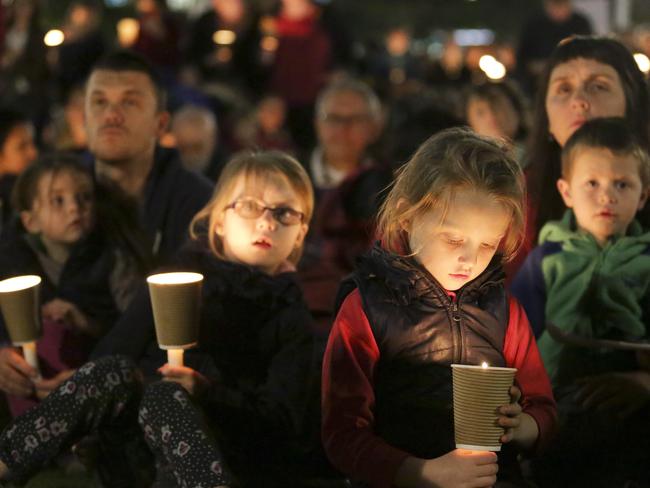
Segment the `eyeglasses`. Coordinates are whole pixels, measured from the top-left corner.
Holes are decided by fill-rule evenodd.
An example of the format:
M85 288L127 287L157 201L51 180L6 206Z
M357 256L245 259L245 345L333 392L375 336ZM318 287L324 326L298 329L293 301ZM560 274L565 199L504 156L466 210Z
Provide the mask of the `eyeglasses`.
M245 219L256 219L263 215L266 210L270 211L274 219L281 224L286 226L295 225L303 222L305 214L289 207L284 206L276 207L269 207L257 200L248 198L238 200L225 207L225 210L232 209L241 217Z

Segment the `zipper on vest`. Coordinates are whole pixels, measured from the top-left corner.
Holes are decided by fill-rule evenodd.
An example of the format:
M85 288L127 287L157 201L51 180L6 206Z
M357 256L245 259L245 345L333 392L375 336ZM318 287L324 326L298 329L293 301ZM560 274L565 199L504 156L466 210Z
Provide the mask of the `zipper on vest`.
M460 363L462 359L461 356L461 325L460 327L461 318L458 303L458 296L451 297L451 324L453 344L453 363Z

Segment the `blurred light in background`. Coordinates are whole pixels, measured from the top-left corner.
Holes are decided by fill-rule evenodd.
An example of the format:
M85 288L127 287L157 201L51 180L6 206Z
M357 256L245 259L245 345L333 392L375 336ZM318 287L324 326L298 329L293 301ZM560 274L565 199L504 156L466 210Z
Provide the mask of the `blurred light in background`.
M265 36L261 39L260 44L261 48L265 51L267 51L271 52L276 51L279 45L279 41L276 37L272 36Z
M213 33L213 43L220 45L229 45L234 43L237 37L235 32L230 30L219 30Z
M494 80L499 80L505 77L507 71L504 65L497 60L491 55L482 55L479 61L479 65L480 69L484 72L489 79Z
M167 0L167 6L172 10L188 10L196 8L203 3L198 0Z
M138 20L131 18L123 18L118 21L116 26L118 39L120 46L127 48L133 45L138 38L140 26Z
M104 0L107 7L114 7L112 8L122 7L126 6L129 2L129 0Z
M44 42L46 46L51 47L55 47L61 45L64 41L64 37L65 39L64 33L60 30L56 29L52 29L45 34L44 38Z
M453 31L453 39L456 44L463 47L466 46L478 46L489 45L493 43L495 39L495 32L489 29L457 29Z
M650 59L645 54L641 53L635 53L634 58L639 68L643 73L648 74L650 71Z

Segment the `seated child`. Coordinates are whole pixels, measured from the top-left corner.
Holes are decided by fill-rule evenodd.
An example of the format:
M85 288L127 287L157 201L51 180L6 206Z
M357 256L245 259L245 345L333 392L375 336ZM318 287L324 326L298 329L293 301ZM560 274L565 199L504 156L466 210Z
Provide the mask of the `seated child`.
M380 212L378 225L381 242L360 260L348 293L341 305L328 342L323 365L323 442L331 463L356 481L375 487L424 487L491 486L497 481L497 457L496 453L454 449L451 364L456 363L516 367L518 371L510 393L512 402L499 408L499 424L506 429L500 441L530 451L544 444L555 424L555 405L526 316L517 301L505 294L501 262L514 254L521 242L523 229L524 185L522 172L505 147L465 129L449 129L429 138L402 168ZM506 445L499 460L499 480L518 479L518 464Z
M25 361L18 349L11 346L4 327L4 321L0 316L0 389L7 394L13 416L20 414L71 374L70 369L84 364L96 340L113 324L129 302L142 273L134 256L110 242L106 227L110 225L96 216L95 186L89 170L77 158L60 154L42 158L27 168L18 178L13 193L14 207L19 213L23 228L9 235L0 246L0 275L2 279L17 275L34 274L41 276L42 336L38 343L40 369L44 379L33 382L36 372Z
M634 220L636 214L645 204L650 186L650 159L622 118L602 118L588 121L574 133L562 150L562 176L556 185L568 209L562 220L549 222L541 229L538 247L532 251L513 281L512 290L526 310L536 335L544 364L552 381L560 415L560 432L555 444L539 462L537 473L543 486L622 486L628 480L650 481L650 364L639 352L614 349L579 347L558 339L558 332L569 337L634 341L647 340L650 335L648 326L650 298L650 233Z
M528 130L527 112L524 98L515 85L507 82L494 83L489 82L479 85L471 84L466 91L464 103L464 112L466 123L480 135L498 138L511 143L515 154L515 159L522 164L526 164L524 151Z
M310 318L293 275L313 209L313 191L306 172L298 162L279 152L239 155L225 166L210 202L193 220L193 239L178 257L177 268L203 273L201 324L198 349L186 352L184 367L173 367L160 360L148 294L140 295L100 346L103 351L123 354L89 362L37 407L16 419L0 436L0 477L25 478L85 432L97 431L125 446L139 424L162 472L171 474L179 486L230 486L234 479L247 486L299 486L295 479L310 459L310 443L317 429L308 421L318 395L318 369L314 365ZM48 432L46 438L34 438L33 422L40 422ZM151 381L144 389L141 378L155 376L166 381ZM137 370L132 360L142 360Z

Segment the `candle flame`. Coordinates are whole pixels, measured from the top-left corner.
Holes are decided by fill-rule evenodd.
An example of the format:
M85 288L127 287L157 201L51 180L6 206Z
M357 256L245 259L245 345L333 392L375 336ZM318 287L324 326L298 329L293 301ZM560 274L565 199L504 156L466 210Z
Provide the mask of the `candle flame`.
M487 369L488 367L488 363L486 362L482 362L481 366L483 369Z

